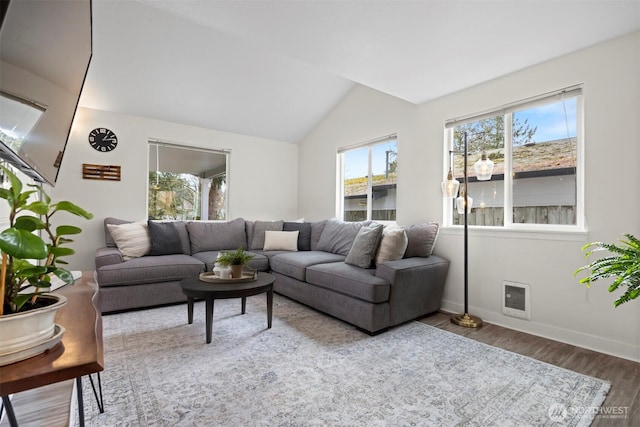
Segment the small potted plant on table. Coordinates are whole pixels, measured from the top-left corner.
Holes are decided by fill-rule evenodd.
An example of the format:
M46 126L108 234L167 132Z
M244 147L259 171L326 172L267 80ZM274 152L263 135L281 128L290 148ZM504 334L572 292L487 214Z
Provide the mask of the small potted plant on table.
M231 270L231 274L232 278L241 278L244 265L249 261L254 258L254 255L246 253L243 248L239 248L235 251L224 251L221 255L216 261L217 262L224 266L229 266Z

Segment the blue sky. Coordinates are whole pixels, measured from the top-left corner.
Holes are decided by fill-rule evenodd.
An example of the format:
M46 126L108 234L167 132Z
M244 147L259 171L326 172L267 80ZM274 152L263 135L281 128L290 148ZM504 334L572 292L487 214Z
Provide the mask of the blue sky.
M513 113L522 123L527 117L532 128L537 126L537 130L533 138L535 142L541 142L564 138L567 138L567 122L569 126L569 137L576 137L576 125L577 105L576 98L572 98L564 101L564 107L562 101ZM565 119L565 106L567 121Z
M345 154L345 179L367 176L368 168L368 147L364 147L344 153ZM392 150L397 152L397 141L393 140L385 143L376 145L372 147L373 152L372 161L372 167L373 175L385 173L386 167L386 150Z

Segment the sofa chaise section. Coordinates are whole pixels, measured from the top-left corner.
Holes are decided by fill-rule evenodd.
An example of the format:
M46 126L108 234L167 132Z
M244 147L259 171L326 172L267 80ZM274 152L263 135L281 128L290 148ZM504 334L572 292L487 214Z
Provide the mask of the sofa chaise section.
M389 302L375 304L321 287L274 272L273 274L276 278L274 285L274 291L315 309L349 323L370 334L382 332L389 328Z
M275 291L328 314L346 321L370 334L376 334L384 331L390 327L415 319L436 311L440 308L444 285L450 262L433 254L427 258L416 257L387 262L371 269L365 269L346 264L344 262L319 264L307 267L304 281L274 272L276 279L274 286Z
M197 275L205 271L204 263L188 255L179 254L143 257L126 260L114 263L104 263L118 258L117 248L100 248L96 254L96 280L100 287L100 310L105 313L185 301L186 297L182 293L178 283L184 278Z

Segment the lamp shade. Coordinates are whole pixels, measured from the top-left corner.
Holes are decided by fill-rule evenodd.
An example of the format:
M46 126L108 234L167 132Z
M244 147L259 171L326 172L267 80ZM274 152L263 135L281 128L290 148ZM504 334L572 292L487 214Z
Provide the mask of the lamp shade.
M477 180L481 181L485 181L490 180L494 169L494 164L491 160L487 158L486 152L483 152L480 160L477 161L474 165Z
M448 173L447 179L443 181L441 185L443 194L443 196L447 198L451 198L455 197L458 193L459 185L459 181L453 179L451 168Z

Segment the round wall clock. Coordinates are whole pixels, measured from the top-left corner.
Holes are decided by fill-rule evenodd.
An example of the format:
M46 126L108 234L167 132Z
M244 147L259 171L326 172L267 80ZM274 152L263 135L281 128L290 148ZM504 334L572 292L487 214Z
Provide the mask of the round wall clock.
M101 152L107 152L111 151L116 148L118 142L116 136L114 132L108 129L104 128L96 128L89 133L88 139L91 146L95 149Z

